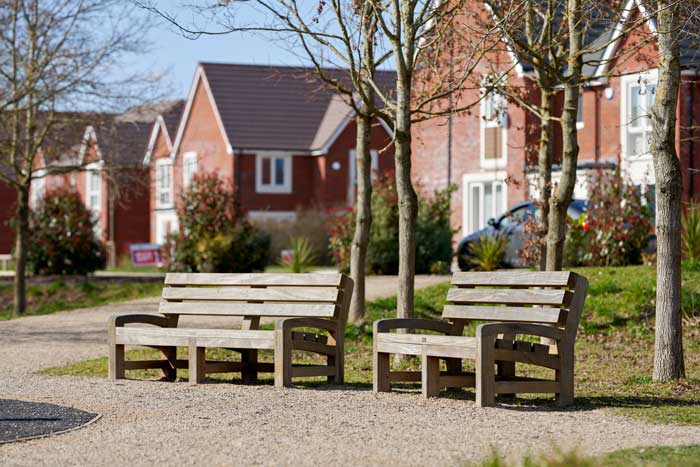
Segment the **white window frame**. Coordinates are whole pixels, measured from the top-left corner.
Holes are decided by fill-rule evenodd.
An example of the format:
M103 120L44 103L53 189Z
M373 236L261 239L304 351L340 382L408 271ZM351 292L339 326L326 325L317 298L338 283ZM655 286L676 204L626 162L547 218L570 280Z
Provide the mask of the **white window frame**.
M620 107L621 111L621 129L620 138L623 161L629 162L634 161L646 161L651 160L651 154L649 150L649 143L647 143L647 150L644 154L638 155L632 154L628 145L628 138L629 134L640 134L644 137L650 138L651 134L651 108L641 110L648 112L648 116L639 118L641 125L635 125L630 121L631 117L631 88L640 84L638 80L643 79L650 81L648 85L658 86L658 74L656 69L643 72L620 76L621 92L621 103Z
M508 121L507 102L506 109L501 117L495 120L486 119L486 109L490 102L497 98L505 100L504 96L498 93L491 93L486 95L488 89L482 88L481 93L485 94L480 104L480 164L482 168L492 169L505 167L507 163L508 131ZM502 132L502 140L501 157L498 159L486 159L485 154L485 130L488 128L501 128Z
M288 155L280 155L256 154L256 168L255 173L256 189L256 193L288 194L292 192L292 161L293 157ZM284 160L283 171L284 169L283 177L284 179L282 184L274 184L275 160L280 159ZM270 183L263 183L263 176L262 172L264 159L270 159L270 173L269 175Z
M348 184L348 191L347 195L348 205L353 206L355 203L356 198L357 174L356 151L354 148L349 151L348 165L349 169ZM376 179L378 170L379 170L378 151L374 149L370 149L371 163L371 179L372 183Z
M196 152L191 151L183 154L182 165L183 188L186 189L189 185L191 181L198 171L198 160Z
M476 173L464 174L462 177L462 226L463 234L466 235L485 227L489 218L496 218L507 211L508 207L508 187L506 181L507 175L505 171L499 171L487 173ZM483 225L472 225L472 204L470 198L472 187L478 187L479 193L479 209L482 214ZM493 208L491 213L486 213L484 204L484 186L492 183L494 199ZM497 206L495 202L495 187L500 185L502 192L502 197L501 206Z
M160 212L156 212L155 217L155 243L162 245L165 243L167 233L165 227L168 222L170 223L170 232L176 232L179 227L179 220L176 211L162 211Z
M46 180L46 172L44 169L36 170L32 176L37 177L32 179L30 183L30 207L33 209L39 208L38 207L45 194Z
M86 176L85 180L86 184L85 193L85 204L87 208L91 210L94 214L98 216L102 209L102 176L101 167L96 163L86 165ZM98 185L96 189L93 189L92 182L94 177L97 177L98 181ZM93 196L96 201L93 204Z
M169 208L173 206L173 166L172 161L168 158L162 158L157 160L156 159L155 185L156 207L161 209L164 208ZM161 168L166 167L169 171L169 178L170 182L168 187L161 186ZM161 202L161 194L168 193L169 197L169 202Z

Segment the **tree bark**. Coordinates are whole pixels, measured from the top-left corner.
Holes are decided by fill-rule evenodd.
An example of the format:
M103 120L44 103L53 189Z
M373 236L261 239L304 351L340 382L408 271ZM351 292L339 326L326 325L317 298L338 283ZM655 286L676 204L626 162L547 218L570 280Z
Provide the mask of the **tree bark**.
M551 271L561 270L563 262L563 255L566 232L567 210L572 198L576 181L577 161L579 149L576 124L583 59L581 51L583 43L581 0L567 0L566 13L569 35L569 47L567 63L568 72L564 86L564 106L561 121L563 139L562 172L560 180L550 199L549 228L547 239L547 249L546 270Z
M545 240L547 236L549 228L549 207L551 192L552 150L552 132L551 121L552 99L552 91L549 89L541 88L540 111L540 136L538 158L538 169L540 200L540 208L537 220L537 225L539 257L538 269L542 271L546 270L547 246Z
M29 202L29 188L23 186L17 189L17 202L15 220L16 224L15 231L16 236L14 257L15 261L14 296L14 315L20 315L26 313L26 269L27 251L29 231L29 217L30 213Z
M651 117L652 125L651 151L653 158L656 186L657 277L656 297L655 352L653 376L654 381L666 381L685 377L682 336L681 297L681 204L682 182L680 162L677 156L675 138L677 105L680 77L680 59L679 36L680 24L678 3L674 0L662 0L658 2L658 42L659 56L657 89Z
M397 102L395 138L395 157L396 183L399 205L399 264L397 306L397 318L409 318L413 316L414 306L414 287L416 243L417 196L411 181L411 135L410 92L410 77L400 77L397 82Z
M365 309L365 281L366 259L372 219L371 210L371 197L372 193L370 139L371 135L371 120L368 113L362 112L357 114L356 163L357 191L356 218L355 229L352 244L350 266L351 276L354 282L354 289L349 312L349 322L360 326L364 325ZM367 110L365 105L362 110Z

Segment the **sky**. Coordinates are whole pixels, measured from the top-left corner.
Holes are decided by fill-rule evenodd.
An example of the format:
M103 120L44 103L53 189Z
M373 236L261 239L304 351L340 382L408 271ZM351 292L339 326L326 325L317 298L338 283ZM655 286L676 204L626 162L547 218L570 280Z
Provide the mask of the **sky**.
M195 40L186 38L174 27L152 13L144 11L144 15L151 15L154 21L154 28L147 33L150 46L148 52L136 57L131 66L144 71L148 70L164 72L169 98L185 98L192 80L197 62L218 62L269 65L308 65L299 52L295 54L284 43L269 37L263 37L257 33L235 33L213 36L202 36ZM248 9L246 18L251 24L264 19L263 15ZM168 0L158 0L153 3L167 10L173 3ZM180 14L181 19L187 22L187 16Z

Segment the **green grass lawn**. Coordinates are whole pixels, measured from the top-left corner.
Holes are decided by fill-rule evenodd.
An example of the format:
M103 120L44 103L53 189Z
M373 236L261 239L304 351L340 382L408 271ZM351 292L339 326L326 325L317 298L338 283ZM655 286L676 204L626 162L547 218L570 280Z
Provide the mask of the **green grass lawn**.
M576 351L576 405L578 410L601 408L659 423L700 424L700 282L700 271L684 271L683 288L685 334L684 338L687 379L672 383L653 383L650 377L653 366L653 326L655 274L653 267L637 266L624 268L583 268L576 270L590 279L590 290L580 328ZM372 344L370 332L372 320L395 315L396 297L375 300L368 305L367 334L352 325L346 328L346 379L348 383L368 387L371 383L371 362ZM445 283L417 291L416 296L416 315L422 317L439 317L449 284ZM106 356L62 367L44 370L44 374L59 375L106 376ZM157 355L155 350L131 349L126 358L139 359ZM211 359L237 359L236 353L213 349L208 351ZM452 390L444 393L445 397L473 399L473 390ZM134 371L129 373L130 377L159 378L158 372ZM525 366L524 375L543 375L540 371ZM238 381L238 375L227 374L214 377ZM544 397L536 402L545 405L552 405L552 398ZM404 363L406 367L417 368L418 362L414 360ZM271 355L261 352L263 360L271 361ZM264 375L267 383L272 381L272 375ZM187 371L180 371L179 375L186 379ZM532 402L529 398L523 397L517 401ZM309 384L319 384L319 380L310 379ZM314 362L313 357L305 357L307 362Z
M672 466L695 467L700 466L700 446L684 446L680 447L655 447L619 450L608 454L596 457L587 457L574 452L564 452L549 456L527 456L515 464L509 463L497 455L493 456L477 465L481 467L508 467L516 465L526 467L653 467Z
M160 295L162 288L162 282L126 282L73 281L57 280L48 284L30 285L27 289L28 312L22 316L40 315L80 308L98 306L104 304ZM0 320L7 320L12 318L13 298L13 284L1 284L0 289Z

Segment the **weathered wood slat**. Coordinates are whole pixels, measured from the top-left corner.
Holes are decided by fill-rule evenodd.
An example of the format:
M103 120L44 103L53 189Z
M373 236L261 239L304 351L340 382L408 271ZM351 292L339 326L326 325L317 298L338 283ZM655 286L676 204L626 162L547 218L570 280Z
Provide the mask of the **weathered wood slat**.
M159 306L159 312L163 314L200 315L245 316L303 317L332 317L336 315L337 305L333 304L268 303L216 302L210 302L161 302Z
M440 386L445 388L460 387L475 387L475 376L472 372L472 374L452 375L445 375L441 374L440 379Z
M180 346L188 346L194 341L198 347L247 348L260 349L274 349L274 331L254 331L199 329L173 328L142 328L130 327L130 328L116 328L116 340L118 344L135 345Z
M124 370L147 369L167 369L171 368L170 363L166 360L124 360Z
M337 287L341 286L342 274L313 273L303 274L277 274L261 273L239 274L217 273L167 273L165 280L166 285L182 286L195 285L205 286L209 285L230 286L298 286Z
M420 371L390 371L388 375L389 382L421 382L422 376Z
M472 303L476 304L481 303L505 304L522 305L552 305L567 306L570 304L573 294L567 290L515 289L465 289L453 288L448 291L447 301L457 303Z
M567 271L549 272L525 271L499 271L495 272L458 272L453 275L452 284L459 286L500 286L523 287L562 287L573 288L576 276L575 274Z
M539 380L541 381L496 381L494 389L496 393L506 394L521 393L560 393L560 383L556 381Z
M560 322L562 312L566 313L559 308L531 307L486 306L448 304L444 306L442 317L449 319L465 319L472 320L518 322L556 324Z
M333 303L337 302L340 296L340 290L333 288L309 287L279 288L249 288L227 287L164 287L161 297L166 300L207 300L222 301L226 300L235 301L287 302L326 302Z
M319 342L308 341L302 340L292 340L292 349L295 350L311 352L331 356L335 356L336 352L335 346Z
M515 350L499 349L495 349L494 356L495 360L500 360L517 362L536 365L551 369L558 370L561 368L561 359L556 355L551 355L534 352L527 352Z
M244 365L240 362L210 361L206 361L204 364L204 369L205 373L219 373L238 372L242 370L243 366Z
M292 366L292 376L295 377L327 376L331 376L335 375L336 371L333 366L309 365L305 366Z

